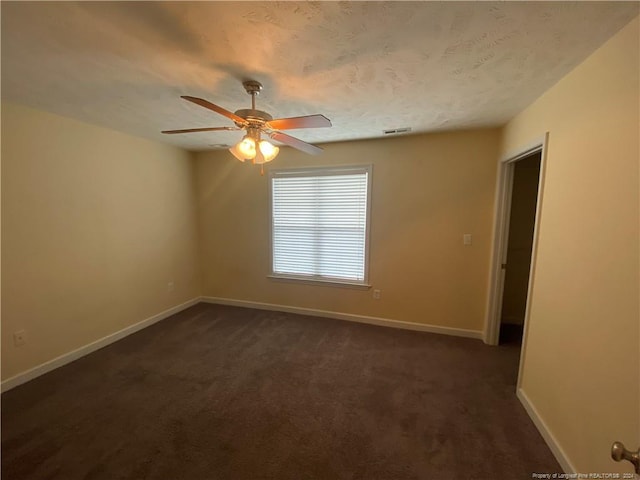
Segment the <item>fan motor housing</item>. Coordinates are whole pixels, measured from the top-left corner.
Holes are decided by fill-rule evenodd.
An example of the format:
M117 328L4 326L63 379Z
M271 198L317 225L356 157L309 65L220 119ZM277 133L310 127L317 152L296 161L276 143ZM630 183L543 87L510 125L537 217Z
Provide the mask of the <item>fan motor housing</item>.
M261 127L267 122L273 120L272 116L266 112L258 110L252 109L240 109L235 112L235 116L236 115L243 118L248 121L251 126L257 126ZM237 124L238 126L242 126L241 124Z

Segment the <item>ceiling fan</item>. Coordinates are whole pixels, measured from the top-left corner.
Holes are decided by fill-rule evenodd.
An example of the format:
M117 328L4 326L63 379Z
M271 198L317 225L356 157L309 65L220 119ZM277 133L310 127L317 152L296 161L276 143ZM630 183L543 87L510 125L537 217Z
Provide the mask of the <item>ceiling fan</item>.
M236 126L212 127L161 131L165 134L175 134L199 132L228 130L245 130L246 134L240 142L229 150L239 161L251 160L256 164L263 164L273 160L277 155L280 149L268 141L261 138L263 134L274 140L310 154L318 154L322 152L321 148L281 132L280 130L284 130L304 128L331 127L331 121L321 114L297 117L274 119L269 113L255 109L255 98L262 89L262 84L254 80L243 81L243 86L252 99L251 109L240 109L233 113L219 106L200 98L189 96L180 96L184 99L220 114L232 120Z

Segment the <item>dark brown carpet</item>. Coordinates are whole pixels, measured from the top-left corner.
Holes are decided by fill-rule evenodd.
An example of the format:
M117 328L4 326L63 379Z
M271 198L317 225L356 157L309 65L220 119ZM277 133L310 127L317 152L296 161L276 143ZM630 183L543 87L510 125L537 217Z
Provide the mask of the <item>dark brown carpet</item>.
M333 320L231 307L200 304L77 361L2 395L2 479L188 479L531 479L531 472L557 472L561 470L514 394L519 351L515 346L488 347L476 340L384 328Z

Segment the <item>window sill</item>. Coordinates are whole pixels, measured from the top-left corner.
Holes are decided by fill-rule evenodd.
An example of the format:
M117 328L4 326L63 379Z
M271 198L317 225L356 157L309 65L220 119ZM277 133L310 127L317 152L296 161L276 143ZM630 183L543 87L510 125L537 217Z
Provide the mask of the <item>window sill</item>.
M358 283L346 281L318 279L303 277L271 274L267 276L270 279L286 282L314 285L334 287L354 289L367 290L371 288L371 285L364 283Z

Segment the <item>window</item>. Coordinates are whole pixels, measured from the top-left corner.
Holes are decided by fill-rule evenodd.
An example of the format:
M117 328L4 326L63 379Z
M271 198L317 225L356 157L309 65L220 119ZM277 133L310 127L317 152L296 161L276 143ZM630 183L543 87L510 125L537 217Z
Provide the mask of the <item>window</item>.
M365 285L368 279L368 231L371 173L371 166L285 170L275 170L271 172L272 220L272 277Z

